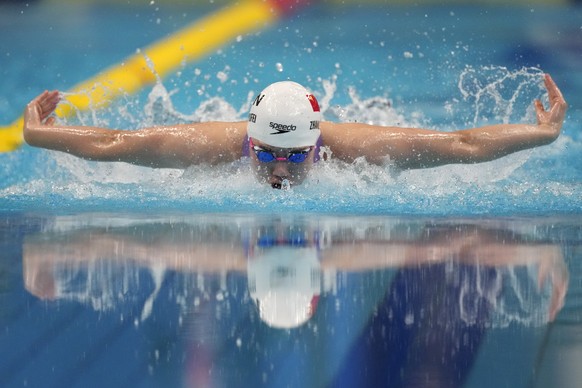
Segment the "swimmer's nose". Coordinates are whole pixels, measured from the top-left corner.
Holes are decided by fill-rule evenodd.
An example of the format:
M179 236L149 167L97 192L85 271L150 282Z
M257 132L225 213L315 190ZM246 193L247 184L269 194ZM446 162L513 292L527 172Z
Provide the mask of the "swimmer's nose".
M287 167L287 162L285 161L282 162L278 161L274 165L272 173L274 176L278 176L282 178L288 177L289 175L289 171Z

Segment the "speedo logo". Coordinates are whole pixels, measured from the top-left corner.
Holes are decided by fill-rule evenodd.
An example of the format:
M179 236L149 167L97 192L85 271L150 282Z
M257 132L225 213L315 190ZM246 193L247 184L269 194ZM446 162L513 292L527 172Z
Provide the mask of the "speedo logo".
M288 133L296 130L296 126L291 124L292 125L278 124L280 123L270 122L269 127L273 129L276 132L269 133L274 135Z

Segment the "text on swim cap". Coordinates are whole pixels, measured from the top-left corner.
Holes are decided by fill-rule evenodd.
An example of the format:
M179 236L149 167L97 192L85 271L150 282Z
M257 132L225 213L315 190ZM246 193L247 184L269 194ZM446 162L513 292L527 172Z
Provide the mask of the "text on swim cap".
M253 103L253 105L258 106L262 100L265 96L264 94L258 94Z
M250 113L249 116L248 121L254 123L256 123L256 114L252 113Z
M281 124L273 122L269 122L269 127L275 130L276 132L269 133L274 135L287 133L296 130L296 126L292 124L290 125Z

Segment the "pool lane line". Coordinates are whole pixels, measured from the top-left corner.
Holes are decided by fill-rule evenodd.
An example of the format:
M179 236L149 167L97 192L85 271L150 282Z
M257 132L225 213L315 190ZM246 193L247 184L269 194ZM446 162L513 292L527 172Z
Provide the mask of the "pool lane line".
M55 113L60 118L70 117L79 110L98 109L107 106L114 99L121 96L135 93L145 86L154 83L157 78L162 78L174 71L185 63L197 60L237 37L266 27L281 18L308 4L308 0L244 0L227 6L197 21L168 37L160 40L91 78L74 86L64 97L65 101L59 105ZM23 116L8 125L0 127L0 152L7 152L15 150L23 144L22 130L23 126Z

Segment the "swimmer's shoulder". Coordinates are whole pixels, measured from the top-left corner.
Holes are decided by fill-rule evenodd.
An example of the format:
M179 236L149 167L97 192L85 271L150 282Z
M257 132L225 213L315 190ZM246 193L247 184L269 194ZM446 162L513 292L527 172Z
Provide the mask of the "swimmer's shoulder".
M354 135L356 132L348 125L347 127L345 123L339 123L328 121L323 121L320 123L321 139L322 146L329 148L336 156L342 159L349 153L350 148L354 146L354 142L356 139Z
M187 137L193 140L202 140L209 143L209 145L216 144L221 144L225 146L229 144L237 145L244 141L247 133L247 125L246 121L229 122L225 121L210 121L206 122L196 122L175 126L176 131L181 133L182 136Z
M385 149L387 148L386 139L393 143L394 136L386 136L386 134L401 132L401 130L395 127L387 127L363 123L353 122L340 123L325 121L320 122L322 146L328 148L337 159L348 162L352 162L356 159L363 156L366 157L369 162L377 164L382 163L386 155Z
M163 142L167 149L166 153L173 155L177 159L182 160L184 165L196 164L205 162L213 164L232 161L241 158L243 155L241 144L245 141L246 135L246 122L208 121L210 122L202 122L182 124L175 126L166 127L167 135Z

